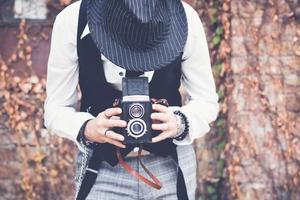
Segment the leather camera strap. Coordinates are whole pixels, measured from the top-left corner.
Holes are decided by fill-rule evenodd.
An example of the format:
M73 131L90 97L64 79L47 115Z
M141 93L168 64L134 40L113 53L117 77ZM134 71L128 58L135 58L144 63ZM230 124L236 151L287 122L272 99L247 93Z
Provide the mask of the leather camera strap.
M156 189L161 189L162 185L158 178L150 172L141 160L140 158L142 150L142 145L139 146L138 156L138 160L141 165L145 171L150 177L152 180L152 181L140 174L135 170L131 167L124 161L119 148L116 149L117 158L119 162L125 170L131 174L138 179L142 181L148 185ZM164 105L168 107L169 105L167 100L165 99L161 99L151 98L151 102L154 104L159 104ZM115 99L115 100L113 103L113 107L120 107L120 99Z
M120 151L120 150L118 147L116 151L118 160L121 165L122 165L125 170L134 176L148 185L156 189L161 189L162 185L160 181L159 181L157 177L150 172L141 160L140 158L142 149L142 146L139 146L138 156L138 160L141 165L147 174L151 177L152 181L148 179L142 175L140 174L125 162L122 157Z

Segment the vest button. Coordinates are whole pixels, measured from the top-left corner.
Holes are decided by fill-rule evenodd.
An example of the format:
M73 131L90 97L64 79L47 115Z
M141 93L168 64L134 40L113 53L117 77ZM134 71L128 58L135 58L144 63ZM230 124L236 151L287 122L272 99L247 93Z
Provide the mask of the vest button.
M134 147L133 151L136 152L140 151L139 150L139 147Z

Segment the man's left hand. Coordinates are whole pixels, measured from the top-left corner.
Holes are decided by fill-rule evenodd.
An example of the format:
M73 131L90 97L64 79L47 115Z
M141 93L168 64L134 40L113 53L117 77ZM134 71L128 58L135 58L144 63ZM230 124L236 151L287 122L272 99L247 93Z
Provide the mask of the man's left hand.
M152 125L152 129L154 130L161 131L161 133L157 136L151 139L153 143L161 141L165 139L174 137L177 133L177 122L175 114L171 111L166 106L158 104L152 104L152 109L157 112L155 112L151 114L151 118L153 122Z

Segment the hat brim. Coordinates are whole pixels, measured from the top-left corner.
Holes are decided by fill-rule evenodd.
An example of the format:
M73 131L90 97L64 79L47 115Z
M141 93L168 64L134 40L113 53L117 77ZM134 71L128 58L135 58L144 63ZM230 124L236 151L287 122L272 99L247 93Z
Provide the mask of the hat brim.
M90 30L91 36L97 47L103 55L113 63L127 70L136 71L149 71L156 70L168 65L182 53L186 42L188 28L185 10L180 0L168 0L169 6L171 10L170 20L171 24L169 34L165 40L159 45L146 51L136 51L121 43L117 40L103 28L103 16L99 12L103 3L106 0L89 0L87 7L87 22Z

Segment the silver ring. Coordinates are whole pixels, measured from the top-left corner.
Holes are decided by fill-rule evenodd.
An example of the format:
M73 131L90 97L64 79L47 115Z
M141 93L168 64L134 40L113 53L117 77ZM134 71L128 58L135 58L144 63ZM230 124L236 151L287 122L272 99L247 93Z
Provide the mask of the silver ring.
M107 129L104 134L107 138L107 132L111 130L112 129Z

